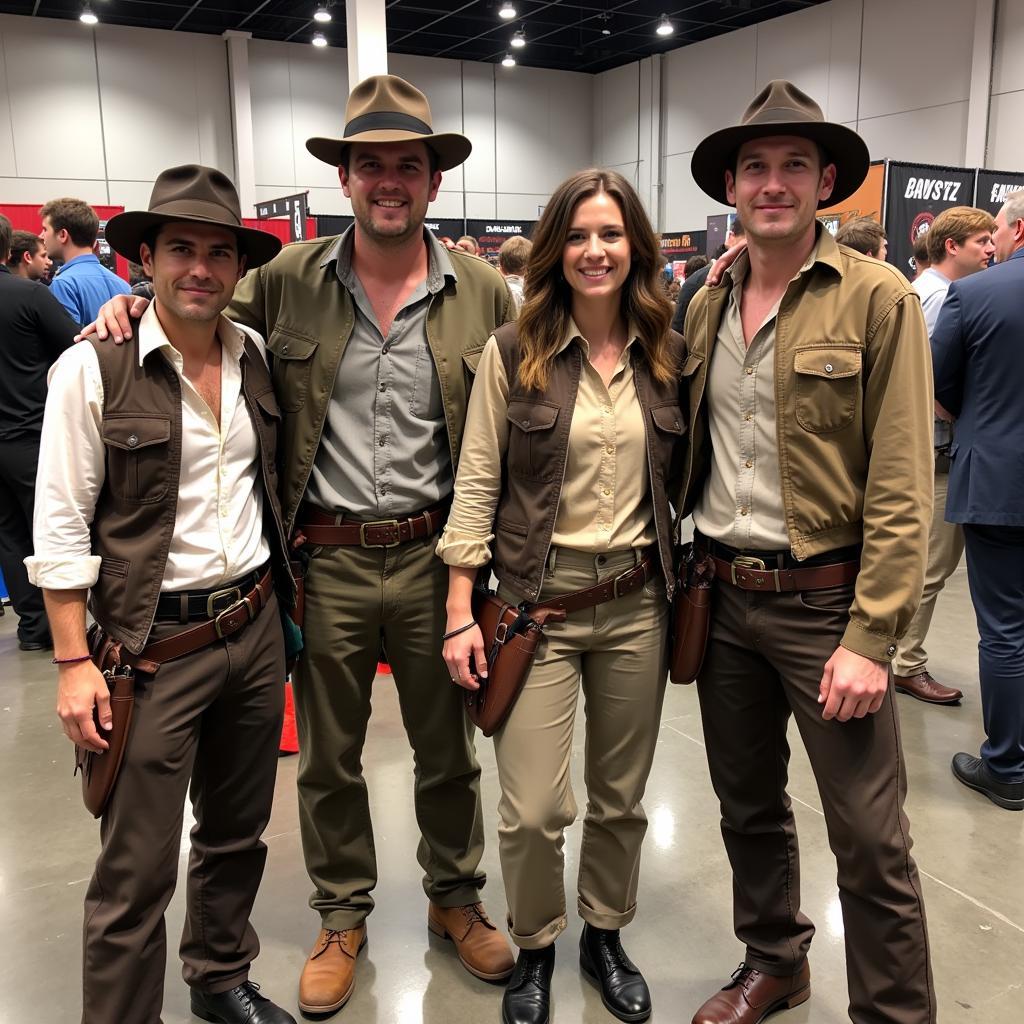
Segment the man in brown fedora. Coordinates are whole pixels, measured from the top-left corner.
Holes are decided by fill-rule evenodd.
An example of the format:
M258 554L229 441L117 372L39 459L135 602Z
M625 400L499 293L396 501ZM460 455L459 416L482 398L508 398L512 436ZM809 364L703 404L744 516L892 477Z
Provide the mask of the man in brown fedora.
M106 237L115 252L142 263L153 282L156 299L134 328L138 344L124 348L88 342L65 351L51 371L40 450L35 521L35 555L26 560L32 582L44 589L58 668L58 713L68 738L90 751L113 758L109 685L90 659L86 636L86 597L95 620L135 670L134 707L119 774L101 821L101 848L86 896L82 1024L151 1024L160 1020L166 955L164 912L175 888L185 797L190 792L194 812L181 957L194 1015L220 1024L295 1024L292 1016L261 995L248 974L260 945L249 918L267 859L261 836L270 818L283 707L284 647L275 583L288 605L294 598L274 467L280 416L260 341L222 315L243 272L263 265L281 249L276 237L243 227L235 188L220 171L187 164L160 173L147 211L125 212L108 221Z
M903 807L907 784L889 665L921 597L932 495L930 362L926 330L917 295L895 269L837 244L815 219L818 206L842 201L858 188L869 167L868 148L852 130L826 121L816 102L788 82L775 81L756 96L739 125L714 132L696 148L691 167L698 185L717 201L735 206L746 230L747 247L717 286L701 289L688 310L685 327L692 444L687 463L684 508L693 514L697 548L713 557L716 579L710 637L698 688L712 782L721 804L723 836L734 875L734 930L747 951L731 981L696 1013L693 1024L756 1024L775 1011L803 1003L811 994L807 954L814 928L800 910L797 839L787 786L787 723L795 718L816 778L838 876L845 932L851 1020L860 1024L931 1024L936 1012L921 888Z
M342 138L311 138L306 146L313 155L338 169L341 188L352 204L356 224L340 237L298 243L240 283L229 315L266 336L283 420L282 501L287 529L303 538L309 557L305 609L306 648L293 677L300 737L299 804L304 855L322 925L301 977L299 1005L302 1011L327 1014L343 1007L354 991L357 954L364 944L377 870L362 754L370 711L371 689L382 641L392 668L405 727L414 751L416 815L422 837L418 848L431 932L452 939L465 969L486 980L504 980L515 965L507 942L488 919L480 902L483 821L472 729L441 658L447 588L446 568L433 553L451 498L467 405L468 371L494 329L513 316L508 291L497 271L474 257L446 250L424 227L425 211L440 187L442 172L461 164L472 150L468 138L432 131L429 105L421 92L400 78L382 74L359 83L349 96ZM114 336L127 333L122 304L120 321L109 315Z

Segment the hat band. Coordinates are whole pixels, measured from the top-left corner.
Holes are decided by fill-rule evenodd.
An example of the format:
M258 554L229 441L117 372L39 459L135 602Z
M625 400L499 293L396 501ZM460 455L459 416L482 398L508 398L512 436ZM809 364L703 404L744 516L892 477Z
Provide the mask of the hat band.
M343 133L347 137L365 132L380 130L404 130L423 135L432 135L432 127L424 121L410 115L394 111L381 111L368 113L357 117L348 122Z

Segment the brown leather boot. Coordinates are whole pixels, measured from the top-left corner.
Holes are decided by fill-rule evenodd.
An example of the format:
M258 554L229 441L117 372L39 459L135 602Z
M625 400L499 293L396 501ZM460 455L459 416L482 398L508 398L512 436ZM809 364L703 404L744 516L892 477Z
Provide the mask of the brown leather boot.
M705 1003L693 1018L692 1024L759 1024L776 1011L794 1007L806 1001L810 994L808 965L806 960L800 971L793 977L778 977L765 974L742 963L733 975L731 982Z
M322 929L304 967L299 984L299 1009L305 1013L320 1014L332 1013L342 1008L352 995L355 985L356 956L366 943L366 928L364 924L355 928L343 930Z
M948 687L937 682L926 669L909 676L902 676L894 675L893 679L895 688L897 692L905 693L923 702L940 705L960 703L963 697L962 692L958 689Z
M505 980L511 975L515 962L508 943L489 920L481 902L453 908L444 908L431 901L428 908L428 927L431 932L454 943L459 960L470 973L483 980L492 981Z

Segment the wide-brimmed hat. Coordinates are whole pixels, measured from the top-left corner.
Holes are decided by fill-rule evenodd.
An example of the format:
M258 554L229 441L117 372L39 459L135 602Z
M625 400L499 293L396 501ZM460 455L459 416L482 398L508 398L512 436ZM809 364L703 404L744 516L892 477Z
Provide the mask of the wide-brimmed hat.
M724 175L726 169L735 170L735 158L740 146L749 141L770 136L796 136L809 139L820 144L836 167L836 180L830 197L819 205L833 206L855 193L866 177L870 163L868 147L857 133L841 124L826 121L820 107L812 98L788 81L774 79L762 89L747 108L739 124L712 133L698 145L692 157L691 168L694 179L704 192L721 203L728 205Z
M392 75L377 75L360 82L350 94L346 105L344 135L338 139L316 137L306 140L306 148L317 159L336 167L341 164L344 147L353 143L423 141L437 154L439 170L445 171L465 162L473 146L465 136L455 133L434 133L431 124L431 112L426 96L407 81Z
M141 243L152 228L171 222L188 222L229 228L238 238L246 257L246 269L252 269L268 262L281 250L282 242L273 234L243 226L238 194L233 183L226 175L215 169L194 164L186 164L163 171L155 181L148 211L128 211L114 216L106 224L105 237L111 248L130 261L138 262Z

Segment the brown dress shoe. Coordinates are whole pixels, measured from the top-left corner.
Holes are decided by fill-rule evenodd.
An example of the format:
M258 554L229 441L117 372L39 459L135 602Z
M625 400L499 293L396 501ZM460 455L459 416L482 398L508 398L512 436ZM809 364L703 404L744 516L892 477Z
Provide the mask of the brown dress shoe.
M932 704L956 704L961 702L963 695L960 690L942 685L935 680L926 669L911 676L894 676L894 685L897 692L905 693L921 701Z
M332 1013L342 1008L352 995L355 985L356 956L366 943L366 928L364 924L355 928L343 930L322 929L300 977L298 1006L303 1013L322 1014Z
M428 927L431 932L454 943L459 960L470 973L481 979L489 981L503 981L511 975L515 962L508 943L489 920L481 902L453 908L444 908L431 901L428 908Z
M806 960L800 971L792 977L779 977L765 974L742 963L733 975L731 982L705 1003L693 1018L692 1024L759 1024L776 1011L795 1007L806 1001L810 996L809 967Z

